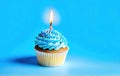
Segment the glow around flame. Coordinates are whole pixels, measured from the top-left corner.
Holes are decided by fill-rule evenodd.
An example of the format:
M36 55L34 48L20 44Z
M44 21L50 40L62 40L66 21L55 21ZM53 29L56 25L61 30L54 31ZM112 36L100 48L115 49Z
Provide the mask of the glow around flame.
M51 10L50 15L50 20L49 20L51 24L53 21L53 16L54 18L53 11L54 10Z
M49 26L49 25L51 21L54 26L59 25L59 24L61 20L60 19L60 15L55 8L48 8L44 10L42 16L44 22L43 25L44 23Z

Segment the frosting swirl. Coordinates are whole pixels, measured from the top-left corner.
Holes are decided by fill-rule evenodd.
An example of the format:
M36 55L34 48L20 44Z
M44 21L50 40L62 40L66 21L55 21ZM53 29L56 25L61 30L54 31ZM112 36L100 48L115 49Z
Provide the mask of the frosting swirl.
M65 37L59 32L53 29L52 30L48 29L44 29L46 30L42 30L40 34L36 37L35 44L39 46L40 48L44 49L53 50L57 50L61 48L63 48L67 46L67 41Z

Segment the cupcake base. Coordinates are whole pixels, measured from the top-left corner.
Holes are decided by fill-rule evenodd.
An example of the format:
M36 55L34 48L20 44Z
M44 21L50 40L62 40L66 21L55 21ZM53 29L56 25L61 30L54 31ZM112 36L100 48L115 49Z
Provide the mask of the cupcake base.
M58 50L44 50L40 48L36 45L35 47L37 55L37 58L40 65L49 66L60 66L60 65L64 64L66 57L66 56L68 52L68 48L69 47L61 48Z

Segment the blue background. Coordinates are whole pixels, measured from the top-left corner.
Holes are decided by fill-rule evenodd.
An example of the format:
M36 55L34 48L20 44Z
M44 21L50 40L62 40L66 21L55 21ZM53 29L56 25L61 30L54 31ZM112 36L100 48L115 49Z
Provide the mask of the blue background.
M62 74L66 76L71 76L75 74L77 75L81 74L92 74L99 75L108 74L112 75L119 74L120 76L120 1L118 0L1 0L0 3L0 75L42 75L46 75L57 76ZM48 27L44 22L42 18L43 12L46 9L50 7L56 8L59 13L61 18L61 22L58 25L53 28L61 32L68 40L69 45L70 49L67 57L66 62L63 66L51 68L52 67L47 67L39 66L37 63L36 55L34 49L34 42L35 38L41 30L48 28Z

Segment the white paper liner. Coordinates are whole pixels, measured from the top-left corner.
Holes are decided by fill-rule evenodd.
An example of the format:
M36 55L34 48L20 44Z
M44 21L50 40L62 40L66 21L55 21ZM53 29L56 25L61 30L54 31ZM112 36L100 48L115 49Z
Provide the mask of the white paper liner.
M58 66L64 64L66 57L66 56L68 52L68 50L64 52L58 53L47 53L39 51L36 50L37 56L38 61L40 65L49 66Z

